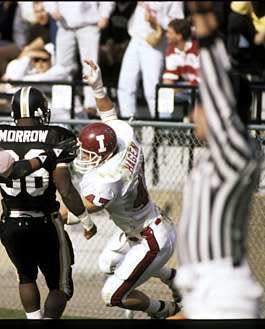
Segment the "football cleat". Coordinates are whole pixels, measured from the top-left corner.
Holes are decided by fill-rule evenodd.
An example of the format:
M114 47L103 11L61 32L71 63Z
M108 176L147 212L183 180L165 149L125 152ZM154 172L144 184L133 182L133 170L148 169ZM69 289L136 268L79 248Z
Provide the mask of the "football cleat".
M178 304L173 301L160 301L164 307L159 311L153 314L149 314L150 318L153 319L165 319L176 314L177 313L181 310L181 308Z

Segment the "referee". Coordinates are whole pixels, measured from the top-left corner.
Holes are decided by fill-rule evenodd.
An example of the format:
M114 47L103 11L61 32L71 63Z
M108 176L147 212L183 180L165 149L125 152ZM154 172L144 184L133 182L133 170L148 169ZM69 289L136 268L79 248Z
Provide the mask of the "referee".
M218 37L217 28L217 20L212 10L212 3L204 1L195 2L191 1L189 5L197 37L200 45L201 79L200 91L202 103L197 105L194 112L194 121L196 125L196 135L201 140L207 141L207 151L193 169L189 177L184 190L183 210L178 230L178 246L180 265L176 282L183 295L183 302L185 317L192 319L202 319L257 318L259 298L262 292L261 288L252 276L245 256L245 244L248 221L250 202L259 178L259 166L253 141L248 134L246 126L251 103L251 95L247 82L239 78L232 83L229 60L222 40Z

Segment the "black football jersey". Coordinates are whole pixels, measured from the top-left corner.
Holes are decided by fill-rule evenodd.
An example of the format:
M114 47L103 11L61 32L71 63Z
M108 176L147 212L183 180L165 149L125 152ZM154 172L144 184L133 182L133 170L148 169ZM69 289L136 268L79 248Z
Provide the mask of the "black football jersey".
M42 168L23 178L10 180L5 183L0 183L0 188L5 208L9 210L29 210L42 211L46 213L50 213L59 210L59 203L56 199L56 187L54 183L52 173ZM0 125L0 148L7 150L15 160L32 159L47 149L53 146L56 147L57 143L67 138L75 136L71 131L59 126L48 126L44 125L32 126L20 126Z

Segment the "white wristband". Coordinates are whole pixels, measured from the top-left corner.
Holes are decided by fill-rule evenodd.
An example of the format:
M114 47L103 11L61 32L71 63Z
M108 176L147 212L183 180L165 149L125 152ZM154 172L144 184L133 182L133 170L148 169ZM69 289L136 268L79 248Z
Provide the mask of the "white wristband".
M72 213L69 211L68 210L67 219L67 223L65 224L70 225L74 225L80 223L80 219Z
M99 114L102 121L105 122L110 121L108 120L113 120L118 119L116 111L114 107L113 108L107 111L99 111L98 109L98 114Z
M83 226L87 231L91 230L94 225L95 225L90 216L88 212L87 211L86 209L85 212L79 216L78 217L80 220Z

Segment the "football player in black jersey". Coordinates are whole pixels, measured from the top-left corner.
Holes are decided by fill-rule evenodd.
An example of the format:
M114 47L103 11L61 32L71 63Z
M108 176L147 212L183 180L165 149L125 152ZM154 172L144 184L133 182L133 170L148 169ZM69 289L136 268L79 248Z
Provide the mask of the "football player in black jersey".
M41 153L33 159L25 160L15 160L7 150L0 149L0 182L6 182L10 179L15 179L22 178L43 167L48 167L51 169L55 169L57 164L66 162L66 156L68 161L75 158L78 145L74 137L71 137L62 141L56 145L56 148L52 148L45 151Z
M67 163L72 161L75 157L74 146L76 142L76 136L70 131L60 126L48 126L50 113L45 96L38 89L31 87L23 87L14 94L12 101L12 116L16 125L0 125L0 148L8 152L15 161L4 175L0 181L0 188L2 196L2 205L3 211L0 223L0 233L1 241L17 270L19 281L19 292L22 304L28 319L53 318L60 318L65 308L67 302L73 295L73 283L71 274L74 261L73 250L71 242L63 227L59 214L60 203L56 199L56 190L60 194L65 205L71 212L83 221L86 220L87 213L79 194L72 183ZM48 295L45 301L43 315L41 311L40 294L36 281L39 268L44 275L49 291Z

